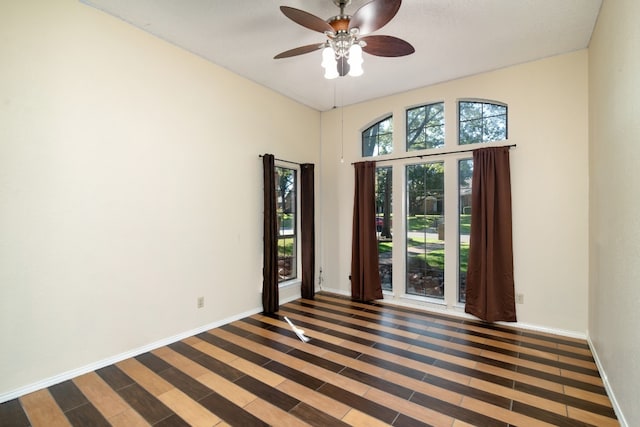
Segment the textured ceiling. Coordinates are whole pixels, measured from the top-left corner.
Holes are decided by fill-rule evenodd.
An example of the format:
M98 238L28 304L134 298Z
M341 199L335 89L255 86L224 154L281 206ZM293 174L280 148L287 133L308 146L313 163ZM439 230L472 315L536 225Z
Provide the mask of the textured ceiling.
M284 16L278 8L283 5L301 9L324 19L340 12L331 0L81 0L86 3L262 85L318 110L325 111L335 106L348 105L441 82L581 49L587 48L602 0L404 0L398 13L391 22L372 34L391 35L407 40L417 49L413 55L397 58L382 58L364 54L364 76L324 80L321 65L321 51L285 59L273 60L274 55L295 47L324 41L323 35L300 26ZM354 0L344 11L351 14L369 0Z

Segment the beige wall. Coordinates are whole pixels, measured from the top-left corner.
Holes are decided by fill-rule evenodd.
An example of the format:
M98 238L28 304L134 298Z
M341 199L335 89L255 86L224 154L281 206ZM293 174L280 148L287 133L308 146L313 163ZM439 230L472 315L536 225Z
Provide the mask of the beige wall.
M590 274L589 335L598 358L613 392L613 397L622 409L628 426L640 426L640 408L637 403L640 392L640 71L640 29L638 22L640 3L636 0L605 0L591 42L589 52L590 141Z
M283 159L319 163L320 114L261 87L74 0L23 0L0 2L0 396L39 381L113 357L182 333L261 308L262 220L262 166L258 154L269 152ZM196 309L196 299L205 296L205 308Z
M323 288L348 293L353 177L351 162L359 160L359 132L387 112L395 114L396 147L402 146L404 108L426 102L447 102L448 144L452 143L455 100L464 97L495 99L509 104L512 169L516 290L525 295L525 304L518 306L519 321L524 324L590 336L600 364L629 425L640 425L640 412L635 402L640 382L638 241L640 236L638 189L640 88L639 29L633 18L640 15L640 4L633 0L605 0L590 49L459 80L319 114L73 0L2 2L0 6L0 274L0 396L201 327L260 309L261 272L261 166L257 155L269 151L284 159L318 163L317 243L322 247L316 265L323 270ZM196 297L205 296L205 308L196 310ZM288 288L283 295L295 296L297 288Z
M353 201L353 162L360 160L360 132L385 114L394 113L395 156L400 156L404 141L404 116L406 107L444 100L446 113L447 149L455 149L455 131L456 100L463 98L491 99L507 103L509 108L509 143L518 145L511 153L513 206L514 258L516 292L524 294L524 304L516 306L520 324L585 336L587 328L588 262L588 145L587 50L568 54L408 92L324 113L322 119L322 257L324 287L346 293L350 290L349 274L350 266L351 220ZM399 193L403 183L395 179L402 167L394 171L394 210L398 213L403 203ZM394 278L394 283L403 288L404 278L401 271ZM455 286L455 273L444 278ZM455 213L455 200L450 200L449 211ZM344 148L341 139L342 122L344 122ZM397 246L400 262L402 258L402 248ZM399 302L417 303L400 297ZM456 246L455 240L449 240L446 245ZM455 216L444 222L455 223ZM455 161L449 170L455 173ZM397 232L399 221L393 221ZM339 161L344 149L344 162ZM462 310L448 306L448 310Z

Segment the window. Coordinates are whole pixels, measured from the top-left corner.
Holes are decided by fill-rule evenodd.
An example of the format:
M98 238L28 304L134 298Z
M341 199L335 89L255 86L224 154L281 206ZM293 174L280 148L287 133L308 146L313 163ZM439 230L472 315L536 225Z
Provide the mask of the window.
M376 204L376 225L381 285L386 298L418 300L425 304L446 307L465 305L470 232L472 220L471 201L473 162L469 150L460 148L459 144L479 144L507 139L508 106L498 101L467 99L431 103L405 109L407 122L401 128L406 130L405 147L400 146L401 153L377 159L375 196ZM392 117L388 116L362 132L362 144L363 156L375 156L392 153ZM445 108L451 113L456 106L458 114L450 114L451 120L445 119ZM459 140L453 136L457 128ZM465 148L475 148L480 145L470 145ZM393 178L396 185L392 188Z
M376 123L364 131L362 133L362 156L365 157L377 156L391 153L393 149L393 143L392 139L393 135L393 123L392 116L390 116Z
M388 291L392 291L392 250L393 246L392 233L392 167L378 167L376 170L376 227L378 242L379 264L379 272L381 281L382 289Z
M473 168L473 159L463 159L458 162L459 204L459 227L458 278L458 302L464 303L466 299L466 288L467 266L470 236L471 216L471 196Z
M278 232L278 266L279 282L282 282L297 278L297 171L294 169L276 166L276 190L277 210Z
M507 105L478 101L459 101L459 145L469 144L503 140L507 139Z
M406 231L406 294L424 296L444 299L444 162L431 162L406 166L406 192L407 198Z
M444 102L439 102L414 108L407 110L406 115L407 130L406 147L407 151L428 149L441 147L445 144L444 133L445 133Z

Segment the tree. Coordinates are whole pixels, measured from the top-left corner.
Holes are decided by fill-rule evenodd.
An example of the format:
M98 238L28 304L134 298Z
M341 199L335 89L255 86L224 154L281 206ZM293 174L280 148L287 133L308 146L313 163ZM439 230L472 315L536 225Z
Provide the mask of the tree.
M392 153L392 136L393 132L392 123L392 117L390 116L378 122L362 132L362 153L363 157L368 157Z
M426 212L426 201L427 197L434 197L439 202L437 212L433 213L442 213L441 207L444 190L444 162L432 162L407 166L407 195L409 215L425 214L433 212Z
M382 213L381 237L388 238L392 238L391 229L391 208L392 186L392 167L380 167L376 169L376 211Z
M414 108L407 111L407 150L418 150L441 147L444 143L444 103L437 103Z
M507 106L485 102L479 102L463 101L459 103L459 144L467 144L503 140L507 138Z
M295 188L295 171L292 169L280 167L276 167L277 181L278 189L277 187L278 195L277 193L279 207L282 211L282 213L291 213L295 208L295 201L293 199Z

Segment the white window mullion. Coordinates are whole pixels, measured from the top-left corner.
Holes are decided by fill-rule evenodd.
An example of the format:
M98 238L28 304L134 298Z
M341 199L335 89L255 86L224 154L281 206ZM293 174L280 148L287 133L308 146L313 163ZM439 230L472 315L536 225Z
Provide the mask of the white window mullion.
M393 238L394 242L392 255L393 265L393 295L394 299L398 299L405 293L406 267L404 259L406 244L406 227L404 219L406 214L406 202L405 169L404 164L395 164L393 170L393 187L395 190L392 195L393 201L394 234Z
M458 183L458 160L457 156L451 156L445 160L445 246L445 301L448 308L456 304L457 298L458 249L458 197L457 193Z

